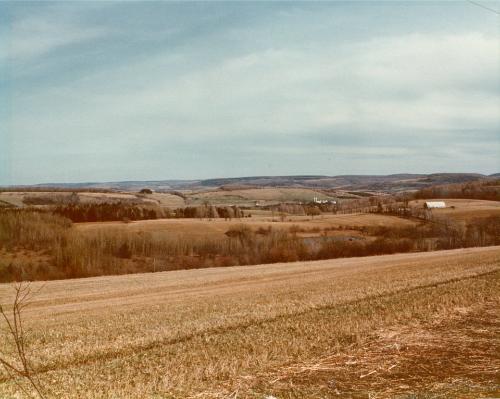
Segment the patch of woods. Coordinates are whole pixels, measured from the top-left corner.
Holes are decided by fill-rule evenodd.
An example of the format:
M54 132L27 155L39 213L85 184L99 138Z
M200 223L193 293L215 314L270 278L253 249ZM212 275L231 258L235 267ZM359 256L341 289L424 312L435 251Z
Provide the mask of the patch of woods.
M216 207L211 205L206 205L194 207L188 207L173 209L163 208L153 205L146 206L129 204L121 202L115 202L113 203L100 203L72 204L54 207L52 210L53 213L67 218L73 222L90 222L113 221L125 221L146 220L162 218L223 218L228 219L244 217L243 211L239 207L235 206Z
M482 180L465 183L433 186L422 189L413 194L415 199L449 198L466 199L476 199L485 200L500 201L500 180L495 179L493 180Z
M71 227L71 219L62 214L36 209L5 209L0 211L0 250L4 253L27 253L32 255L17 258L0 257L0 281L61 279L105 275L221 266L244 265L313 260L358 256L362 256L478 246L500 245L500 218L494 217L475 220L467 224L457 223L450 220L427 220L411 227L329 227L318 231L319 237L303 237L301 228L293 225L288 229L263 228L254 229L243 223L232 226L223 237L158 234L154 232L132 232L121 229L100 229L84 232ZM232 213L227 215L220 208L204 207L206 212L203 217L220 217L237 217L237 210L232 208ZM197 209L185 208L183 217L199 217ZM51 260L42 264L35 259L40 254ZM344 234L331 235L332 230L350 230ZM358 236L350 237L351 231L359 231Z
M438 219L430 212L420 207L409 207L409 201L416 198L449 198L500 199L500 180L489 180L463 184L438 186L399 196L377 196L325 204L307 203L283 203L264 207L284 222L289 215L307 215L313 218L325 213L344 213L371 212L397 216L419 221L414 227L329 227L313 232L320 237L304 237L302 228L293 225L288 229L259 228L253 230L244 223L234 226L222 237L157 234L153 232L130 232L119 229L114 230L104 229L84 233L71 227L72 222L127 221L162 218L239 219L250 215L238 206L214 206L209 204L173 209L142 203L141 199L80 203L77 193L65 193L27 197L27 203L46 207L18 208L0 207L0 282L19 280L43 280L180 269L236 265L244 265L326 259L479 246L500 245L500 217L480 218L466 222L459 222L442 217ZM348 233L331 234L333 229L354 231L357 235L350 237Z
M153 206L141 206L119 202L112 203L95 203L79 204L59 205L53 209L53 213L66 218L74 222L91 222L114 221L144 220L149 219L155 219L163 216L160 208Z

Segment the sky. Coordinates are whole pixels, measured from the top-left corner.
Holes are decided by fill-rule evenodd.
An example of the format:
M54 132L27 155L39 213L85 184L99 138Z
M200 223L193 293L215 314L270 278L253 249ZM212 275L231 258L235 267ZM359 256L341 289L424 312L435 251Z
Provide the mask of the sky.
M0 185L69 182L179 179L265 175L313 174L318 175L458 172L500 173L500 14L500 1L474 2L220 2L0 2Z

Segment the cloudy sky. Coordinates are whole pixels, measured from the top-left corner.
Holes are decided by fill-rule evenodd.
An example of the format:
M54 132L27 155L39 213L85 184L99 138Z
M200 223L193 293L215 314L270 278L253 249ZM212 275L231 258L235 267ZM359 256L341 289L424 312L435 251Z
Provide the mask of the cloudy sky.
M228 176L309 174L380 174L404 172L500 172L500 16L468 1L449 2L367 2L290 2L201 2L128 2L0 3L0 184L223 177ZM480 5L500 10L500 2L479 1Z

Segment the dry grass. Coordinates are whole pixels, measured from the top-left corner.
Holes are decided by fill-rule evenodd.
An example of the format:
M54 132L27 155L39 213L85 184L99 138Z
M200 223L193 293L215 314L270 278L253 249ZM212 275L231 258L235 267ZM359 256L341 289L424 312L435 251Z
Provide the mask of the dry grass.
M81 203L100 203L114 201L132 201L161 206L159 207L172 208L182 207L185 205L183 198L169 193L156 193L139 197L133 193L111 193L89 192L79 192L77 195ZM18 207L26 206L24 199L28 197L33 198L68 198L73 194L70 192L47 191L49 192L0 192L0 200Z
M75 228L68 224L59 225L66 220L43 212L25 211L4 212L0 221L0 241L11 254L8 258L18 257L20 251L27 249L51 255L52 265L47 266L33 262L23 265L16 261L14 265L0 260L0 281L6 282L16 279L47 280L117 274L222 266L285 262L402 252L407 252L413 248L408 240L377 240L371 237L365 240L366 229L356 230L355 226L340 228L332 227L331 223L325 226L325 219L301 220L303 227L289 222L279 222L278 228L271 228L269 218L261 222L256 218L225 221L218 219L213 221L190 219L155 220L148 224L134 223L101 223L80 225ZM387 226L391 222L412 224L406 220L388 216L366 215L366 219L375 219ZM312 238L324 234L336 237L332 239ZM249 223L245 225L240 220Z
M394 382L379 370L361 379L361 374L392 366L391 361L401 360L397 394L436 393L447 395L457 371L443 372L438 366L421 378L423 372L406 364L418 351L419 337L426 337L427 348L442 347L447 342L465 339L454 323L459 309L476 309L492 313L490 303L498 301L500 270L500 246L436 252L310 262L196 270L48 282L26 314L26 320L33 333L30 341L40 378L50 383L49 396L54 398L215 397L262 398L266 393L284 398L335 397L327 382L338 377L336 388L343 397L367 397L369 393L380 392L379 397L394 397L386 391ZM476 327L485 331L472 334L471 342L479 347L477 359L459 358L461 380L452 387L461 394L474 385L475 393L491 393L493 383L489 377L498 359L484 344L496 345L491 334L495 326L482 317ZM3 376L0 385L0 397L14 397L17 387ZM413 347L406 358L390 349L384 356L384 348L393 343ZM8 303L10 295L9 285L0 285L0 303ZM366 361L352 372L352 364L339 365L346 356L353 356L353 361ZM443 364L451 364L454 352L441 351ZM448 329L451 333L440 341L440 333Z
M493 216L500 217L500 202L496 201L461 199L433 199L432 201L445 201L447 208L441 209L433 209L432 212L435 218L444 217L449 218L456 221L469 222L474 219L480 218L484 218ZM416 201L411 201L410 205L416 207L423 207L425 200L420 200Z
M167 193L155 193L145 196L155 202L161 207L170 208L177 208L185 206L185 202L183 198L179 196Z
M208 201L214 205L237 204L248 204L253 205L253 202L258 201L265 203L292 201L296 201L311 202L315 196L321 199L334 199L321 192L316 191L312 189L302 188L252 188L250 189L243 189L226 191L224 190L219 190L194 193L189 196L189 203L196 204L203 203L203 201Z
M416 222L394 216L375 214L348 214L346 215L323 215L312 219L308 216L287 216L285 221L281 221L278 216L273 217L268 215L253 216L248 218L228 220L220 219L207 220L191 219L165 219L134 221L130 223L114 222L103 222L81 223L75 224L75 228L81 231L94 231L104 229L115 229L133 232L162 232L171 235L184 235L192 237L222 237L230 227L243 223L255 230L261 227L266 228L270 226L277 229L289 229L293 224L305 230L337 228L385 226L395 227L414 226ZM311 235L320 235L317 233Z
M189 193L186 192L188 205L198 205L208 201L213 205L243 204L250 205L254 205L255 201L260 201L264 203L273 203L285 201L312 201L314 197L325 199L331 198L320 192L314 190L302 188L262 188L260 189L247 189L230 191L218 190L209 190L201 192ZM63 197L70 196L71 192L0 192L0 200L21 207L24 205L23 200L27 197L46 197L54 196ZM78 193L81 203L91 203L108 201L129 200L139 200L134 193L115 193L82 192ZM186 202L182 197L167 193L154 193L140 197L142 201L168 208L176 208L185 206Z
M0 192L0 200L4 202L18 207L22 207L24 205L23 200L26 194L27 193L17 192Z
M431 320L394 326L376 331L362 344L339 353L328 355L311 363L288 366L270 374L248 379L254 387L259 386L260 390L273 390L278 397L288 397L290 390L308 397L383 397L404 396L411 389L425 397L440 397L445 393L447 397L476 397L481 394L494 395L500 390L500 329L499 298L495 297L488 301L466 307L458 307L445 314L437 314Z

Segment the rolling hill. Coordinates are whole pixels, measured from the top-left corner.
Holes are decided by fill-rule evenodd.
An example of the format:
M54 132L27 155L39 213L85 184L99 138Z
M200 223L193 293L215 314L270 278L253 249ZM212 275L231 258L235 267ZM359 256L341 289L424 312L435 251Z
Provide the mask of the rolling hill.
M36 365L37 375L49 398L147 397L168 398L318 398L333 397L345 398L388 397L493 397L498 387L498 335L498 325L500 246L435 252L281 264L179 271L32 283L32 292L38 292L25 312L26 327L30 329L29 353ZM18 397L20 389L2 369L0 373L0 397ZM12 286L0 283L0 304L7 305L12 299Z
M380 175L342 175L334 176L312 175L280 176L260 176L225 178L218 178L199 180L161 180L139 181L101 182L67 183L49 183L14 187L19 189L57 189L77 190L88 189L103 190L136 191L146 187L158 191L181 190L208 190L222 187L231 188L232 186L241 187L297 187L312 188L379 191L390 193L408 190L415 190L434 185L470 182L476 180L494 178L499 174L487 175L475 173L436 173L432 174L402 174ZM10 186L3 189L14 189Z

